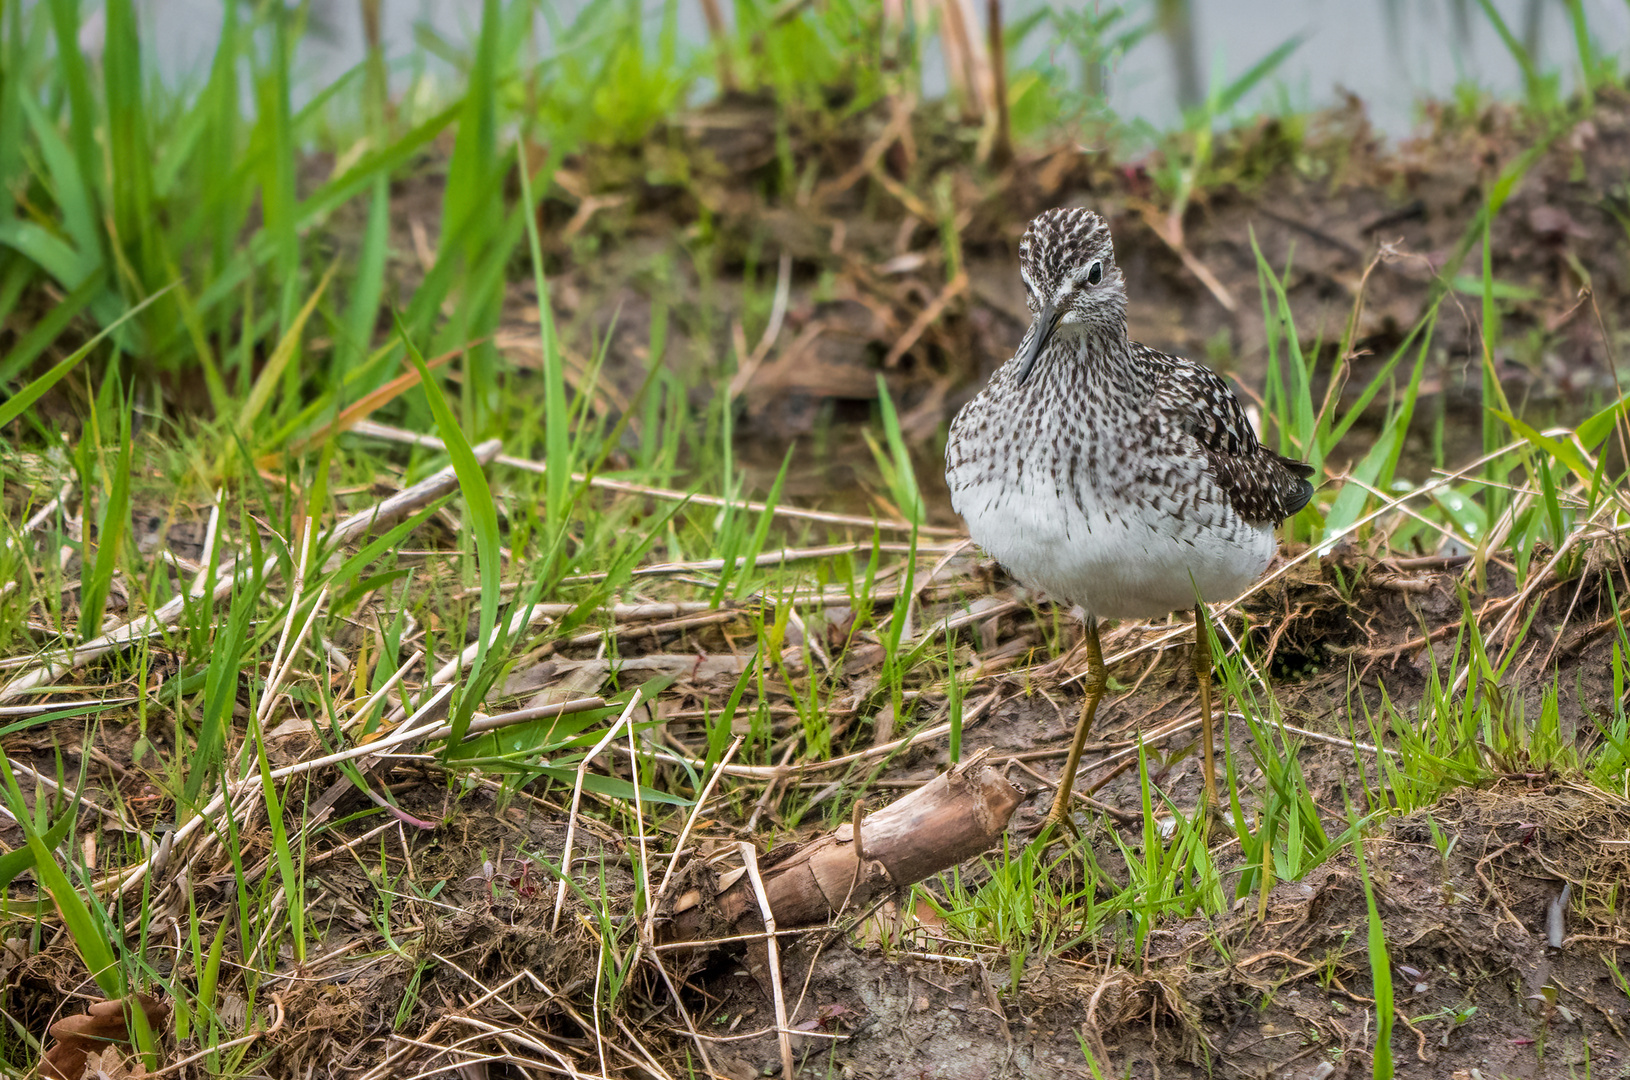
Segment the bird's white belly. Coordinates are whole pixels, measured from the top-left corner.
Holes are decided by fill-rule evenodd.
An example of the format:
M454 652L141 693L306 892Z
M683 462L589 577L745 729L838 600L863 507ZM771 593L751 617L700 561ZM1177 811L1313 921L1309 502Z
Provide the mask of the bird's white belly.
M1050 489L1034 491L999 473L987 480L953 486L953 504L968 524L972 538L1024 585L1104 618L1148 618L1193 606L1197 596L1211 603L1230 599L1242 592L1266 570L1276 549L1272 528L1249 525L1228 511L1206 523L1179 518L1159 508L1116 503L1111 507L1085 496L1081 504Z

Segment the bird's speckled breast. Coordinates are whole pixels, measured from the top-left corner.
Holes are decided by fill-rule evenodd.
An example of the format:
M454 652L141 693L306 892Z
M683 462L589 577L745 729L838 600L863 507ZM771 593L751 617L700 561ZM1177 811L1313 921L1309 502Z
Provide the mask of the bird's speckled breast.
M1234 511L1206 469L1204 456L1192 438L1167 426L1139 397L1137 385L1119 385L1089 364L1048 362L1025 386L1011 386L1011 370L1005 369L954 419L947 448L947 478L954 508L967 522L973 539L1024 585L1107 618L1158 616L1194 604L1196 594L1208 601L1227 600L1247 588L1269 565L1276 547L1271 528L1245 522Z

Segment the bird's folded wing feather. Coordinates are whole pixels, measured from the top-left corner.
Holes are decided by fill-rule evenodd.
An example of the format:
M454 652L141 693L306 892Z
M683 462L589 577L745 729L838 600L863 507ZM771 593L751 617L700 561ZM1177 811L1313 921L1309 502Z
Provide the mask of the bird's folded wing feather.
M1134 344L1163 374L1155 396L1161 402L1160 411L1165 421L1194 438L1207 459L1210 472L1238 515L1253 523L1276 524L1300 511L1312 497L1311 467L1270 450L1261 444L1231 388L1209 368Z

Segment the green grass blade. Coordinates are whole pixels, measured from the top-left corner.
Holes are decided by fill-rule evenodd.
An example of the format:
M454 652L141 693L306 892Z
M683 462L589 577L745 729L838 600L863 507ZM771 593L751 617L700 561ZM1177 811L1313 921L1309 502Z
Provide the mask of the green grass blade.
M251 439L253 423L270 400L284 372L297 354L304 327L338 269L338 262L332 264L302 308L286 326L281 338L256 380L239 412L236 427L237 436L247 442Z
M272 776L261 726L252 712L250 719L250 739L253 745L269 822L272 832L272 846L284 893L296 964L304 964L306 951L305 913L303 884L295 867L289 838L284 820L284 807Z
M494 227L494 216L497 206L487 195L487 180L497 161L496 67L498 62L500 15L498 0L484 0L477 48L459 118L458 127L444 191L442 221L456 222L486 217L486 224L473 239L479 244ZM444 236L440 252L445 255L451 252L453 236ZM474 255L468 245L465 254Z
M1251 241L1259 272L1259 280L1271 294L1274 302L1268 329L1270 339L1285 345L1286 354L1278 364L1281 376L1275 399L1280 406L1275 418L1283 437L1288 435L1290 451L1308 461L1317 473L1321 469L1324 452L1315 436L1316 423L1309 370L1300 343L1284 281L1266 260L1252 230ZM1264 295L1264 308L1269 307Z
M1351 470L1352 477L1363 483L1346 484L1337 495L1326 516L1324 539L1328 541L1341 534L1364 513L1371 497L1367 488L1372 488L1385 492L1389 486L1403 451L1426 366L1427 351L1423 344L1401 401L1391 410L1381 434L1364 456Z
M100 635L106 603L130 521L130 483L132 462L131 413L121 391L117 405L119 436L119 451L116 465L111 474L103 476L103 488L106 493L97 530L97 548L94 560L82 560L82 572L89 571L82 584L79 632L83 641Z
M35 222L13 219L0 222L0 243L10 248L29 259L55 278L65 288L74 289L96 269L96 264L85 259L82 254L65 241Z
M111 947L105 918L98 918L57 864L52 849L46 846L45 839L49 831L42 828L27 806L6 754L0 754L0 776L5 781L4 800L13 818L22 829L29 849L33 853L35 874L40 885L52 898L67 930L97 985L109 999L115 999L124 995L123 974Z
M390 200L390 178L382 171L374 178L360 253L349 300L344 345L334 351L335 367L330 380L338 383L368 361L384 288L386 264L389 252ZM358 387L359 394L366 394L383 381L386 371L382 368L371 384Z
M254 644L251 626L263 584L257 567L262 566L257 533L251 532L253 565L256 569L249 580L234 590L224 625L210 639L204 695L193 752L189 759L182 802L189 807L197 805L200 794L219 772L219 765L228 741L227 734L237 702L238 683L241 671L254 661Z
M4 386L25 369L50 345L58 339L70 323L104 287L101 273L91 275L77 288L49 311L35 326L30 329L0 361L0 386Z
M1477 0L1479 6L1522 73L1525 91L1532 105L1542 105L1542 79L1532 55L1511 30L1504 18L1490 0Z
M1391 1045L1391 1035L1394 1019L1392 978L1385 934L1368 869L1362 839L1355 836L1355 858L1359 868L1367 907L1367 940L1377 1024L1372 1069L1373 1080L1390 1080L1395 1071Z
M7 886L19 876L33 868L38 857L34 846L26 845L0 856L0 888ZM46 851L55 851L68 835L76 821L76 814L69 812L63 815L56 824L51 826L41 834L40 838Z
M259 79L257 110L260 120L259 138L264 151L260 163L261 203L265 234L273 245L278 280L281 284L277 325L286 342L294 328L300 265L300 250L294 168L298 156L293 133L290 96L291 22L296 14L281 4L271 7L273 25L273 54L269 72Z
M78 0L51 0L49 7L56 38L56 60L70 106L69 140L78 163L78 174L98 192L102 191L101 179L104 175L96 139L96 129L100 118L95 105L88 65L77 41L81 23Z
M920 526L925 519L926 508L915 477L913 464L901 430L897 413L883 376L880 372L877 376L878 398L889 454L886 460L879 454L879 463L884 469L897 506L907 522Z
M43 112L31 94L21 94L20 106L45 168L61 218L62 229L72 241L82 264L87 270L102 264L101 233L94 196L94 179L81 176L77 159L52 122Z
M148 148L140 47L137 40L136 19L131 0L107 0L104 14L106 33L103 55L108 163L111 174L112 210L117 236L110 241L125 247L125 257L134 268L139 280L130 284L140 289L146 285L154 248L150 233L156 227L152 211L152 174L154 162Z
M478 701L473 688L479 686L497 619L497 610L500 599L500 540L496 506L482 466L470 446L439 387L399 318L396 326L411 361L420 373L420 383L454 468L476 543L479 575L481 587L477 652L466 676L465 693L459 694L453 706L447 747L449 751L462 741Z
M770 529L774 522L775 508L779 505L784 486L797 445L795 441L788 449L769 492L764 501L765 505L742 554L743 570L735 591L735 598L739 600L745 597L757 588L759 582L754 565L767 540Z
M545 461L545 498L546 526L557 533L564 528L569 508L566 500L571 470L571 439L567 421L564 375L548 288L543 271L543 261L537 225L533 191L524 156L524 146L518 143L517 150L528 239L536 294L543 368Z
M27 410L41 396L71 371L108 336L167 292L167 287L125 312L122 316L48 371L31 382L11 398L0 403L0 429Z
M21 108L25 93L21 74L25 69L25 38L21 18L21 3L6 4L6 10L0 13L0 48L3 52L6 77L0 80L0 190L10 191L22 170L22 137L23 119ZM15 211L10 199L0 199L0 216L11 216Z
M1210 111L1215 115L1225 115L1246 95L1279 67L1305 41L1305 35L1297 34L1288 38L1260 59L1250 68L1215 94Z

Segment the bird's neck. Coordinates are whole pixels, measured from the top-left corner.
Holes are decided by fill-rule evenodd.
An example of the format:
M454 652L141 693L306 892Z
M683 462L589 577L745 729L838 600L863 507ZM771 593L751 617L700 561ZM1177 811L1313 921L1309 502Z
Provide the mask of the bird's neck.
M1056 377L1072 380L1084 379L1101 390L1142 398L1149 391L1150 375L1131 346L1124 320L1117 320L1112 324L1079 324L1062 327L1049 345Z

